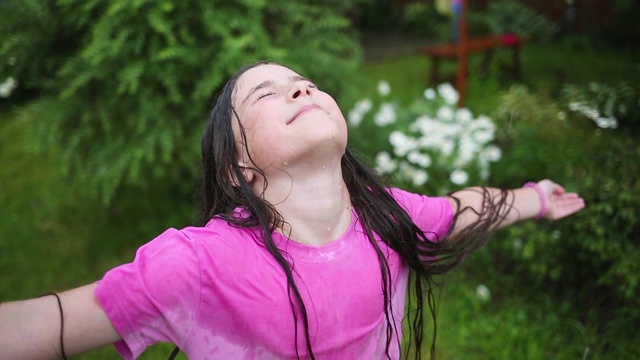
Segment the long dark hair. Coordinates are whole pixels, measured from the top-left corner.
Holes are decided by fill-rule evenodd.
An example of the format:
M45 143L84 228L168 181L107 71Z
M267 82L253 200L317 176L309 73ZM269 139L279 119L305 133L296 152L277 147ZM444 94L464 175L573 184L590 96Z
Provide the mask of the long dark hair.
M487 219L464 229L465 241L432 242L413 222L407 213L392 197L377 174L357 159L347 148L341 160L342 172L353 206L372 245L377 252L382 278L382 288L384 296L384 308L387 325L386 353L389 358L389 350L394 337L399 342L399 334L391 307L393 283L387 259L374 237L374 233L401 257L411 270L409 280L415 300L415 311L411 311L408 355L411 344L415 346L416 359L420 359L423 339L424 317L423 305L427 302L434 327L434 332L431 347L431 356L435 357L435 304L433 275L445 273L483 244L496 216L500 217L508 195L503 192L497 206L493 201L485 201L487 208L480 211L480 218ZM262 232L264 245L286 273L290 303L295 322L296 354L300 357L297 345L299 316L302 321L307 350L310 357L315 359L309 335L309 327L307 311L293 276L291 266L274 243L271 235L285 220L272 205L254 193L243 175L243 168L237 163L238 150L233 129L234 120L239 132L240 142L246 149L247 145L245 133L233 105L234 92L237 81L247 70L268 63L261 62L242 69L232 76L221 91L210 115L202 140L202 170L203 174L201 216L204 223L216 215L235 226L257 228ZM244 208L249 216L237 217L233 210L237 208ZM261 174L264 179L263 192L268 185L262 170L253 165L251 169ZM486 190L485 195L492 197Z

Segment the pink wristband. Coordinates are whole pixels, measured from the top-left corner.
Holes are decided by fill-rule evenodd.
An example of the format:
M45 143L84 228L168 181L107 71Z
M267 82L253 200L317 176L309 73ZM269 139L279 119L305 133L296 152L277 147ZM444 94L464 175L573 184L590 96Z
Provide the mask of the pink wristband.
M548 210L547 197L543 190L542 189L537 183L533 182L526 182L528 183L524 184L523 188L531 188L535 189L538 194L540 199L541 207L540 211L535 217L536 221L542 218L547 214Z

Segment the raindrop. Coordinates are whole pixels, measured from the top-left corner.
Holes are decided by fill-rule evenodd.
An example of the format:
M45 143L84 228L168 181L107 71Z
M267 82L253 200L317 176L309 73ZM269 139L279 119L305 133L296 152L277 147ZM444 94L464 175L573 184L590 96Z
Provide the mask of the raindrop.
M330 231L331 227L332 226L328 226L326 230L329 231Z

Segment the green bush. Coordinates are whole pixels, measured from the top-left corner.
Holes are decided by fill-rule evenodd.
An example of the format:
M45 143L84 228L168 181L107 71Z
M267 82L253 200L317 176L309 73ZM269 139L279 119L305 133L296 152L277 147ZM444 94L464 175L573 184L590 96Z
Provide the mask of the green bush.
M493 262L504 273L513 273L512 282L531 284L532 289L543 288L557 295L560 303L566 302L583 314L585 322L590 318L605 335L602 343L615 347L616 336L636 336L629 333L620 335L620 326L630 329L629 319L640 318L640 302L637 296L640 290L640 214L637 210L640 206L640 146L635 135L627 131L602 129L579 113L565 111L565 104L532 95L522 87L515 87L503 97L503 104L495 118L499 129L498 142L503 149L504 157L492 170L492 179L505 186L512 186L514 181L524 182L549 177L566 186L568 191L576 191L584 197L587 207L579 213L556 223L529 222L503 230L503 237L491 247Z
M243 65L266 59L283 62L317 81L320 85L338 95L359 63L361 50L346 14L360 1L302 2L251 0L229 2L200 0L192 1L166 0L162 1L8 0L0 3L0 31L3 35L0 58L11 60L0 62L0 79L14 77L19 85L14 91L16 98L27 95L34 100L21 109L22 116L33 119L39 131L37 141L46 149L55 144L62 146L65 171L81 181L82 188L108 202L122 185L145 187L154 182L172 183L178 192L190 191L198 168L199 138L207 116L212 97L228 77Z
M510 0L491 1L487 10L470 14L470 22L473 28L479 31L497 34L501 34L510 33L535 39L546 39L558 31L557 25L553 23L543 15L526 5L517 1Z

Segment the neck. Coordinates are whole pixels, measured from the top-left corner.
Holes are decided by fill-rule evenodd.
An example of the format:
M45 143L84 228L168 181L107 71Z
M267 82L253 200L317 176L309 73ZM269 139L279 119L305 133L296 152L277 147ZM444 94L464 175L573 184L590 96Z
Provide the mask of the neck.
M268 187L263 196L283 216L285 223L279 230L282 234L299 243L312 246L318 246L326 244L336 239L346 231L351 221L351 202L349 194L343 179L339 160L334 162L321 165L284 166L276 171L271 171L268 180Z

